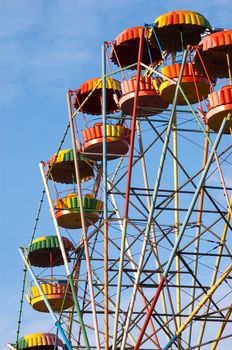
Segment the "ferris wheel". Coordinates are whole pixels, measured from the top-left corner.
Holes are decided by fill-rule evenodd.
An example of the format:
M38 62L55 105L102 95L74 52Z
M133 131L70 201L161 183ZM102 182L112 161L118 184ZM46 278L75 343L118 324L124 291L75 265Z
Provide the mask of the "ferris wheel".
M10 349L28 350L77 349L122 349L180 349L226 349L231 341L232 303L232 267L231 238L232 184L231 178L232 154L232 30L214 31L205 17L197 12L179 10L160 15L153 24L126 29L112 41L104 43L102 47L102 71L99 77L82 82L76 90L68 90L67 97L69 123L58 149L52 152L50 160L40 163L40 169L51 218L55 231L55 235L43 236L36 231L43 199L41 200L32 239L28 247L20 250L25 268L23 288L16 344L9 344ZM37 312L48 313L54 322L53 332L21 335L20 327L24 296L31 306L34 319ZM70 143L64 150L63 142Z

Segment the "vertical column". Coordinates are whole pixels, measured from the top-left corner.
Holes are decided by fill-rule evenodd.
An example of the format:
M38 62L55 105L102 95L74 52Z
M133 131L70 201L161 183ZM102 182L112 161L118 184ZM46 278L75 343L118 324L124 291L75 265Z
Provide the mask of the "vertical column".
M173 157L174 179L174 204L175 208L174 215L175 239L176 240L178 239L179 233L179 207L178 178L178 153L177 132L177 121L176 112L173 119L173 151L174 159ZM181 324L181 318L180 314L181 310L181 293L180 282L181 284L180 275L180 260L178 254L177 255L175 259L176 263L176 311L178 315L177 318L177 327L179 328ZM179 346L180 348L180 343Z
M108 295L108 210L107 179L107 126L106 115L107 111L106 98L106 57L107 43L103 43L102 48L102 108L103 130L103 177L102 181L103 193L103 201L104 205L103 209L104 211L103 215L104 225L104 332L105 346L105 350L109 350L109 319L108 310L109 306Z

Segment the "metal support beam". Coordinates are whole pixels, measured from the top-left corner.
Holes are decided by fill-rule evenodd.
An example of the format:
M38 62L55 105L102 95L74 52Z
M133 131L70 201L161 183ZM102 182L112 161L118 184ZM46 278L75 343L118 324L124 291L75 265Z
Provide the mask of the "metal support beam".
M103 130L103 175L102 179L103 195L103 202L104 208L103 206L104 236L104 330L105 350L109 350L109 319L108 310L109 306L108 285L108 208L107 185L107 126L106 115L107 111L106 84L106 55L107 45L105 42L102 46L102 108Z

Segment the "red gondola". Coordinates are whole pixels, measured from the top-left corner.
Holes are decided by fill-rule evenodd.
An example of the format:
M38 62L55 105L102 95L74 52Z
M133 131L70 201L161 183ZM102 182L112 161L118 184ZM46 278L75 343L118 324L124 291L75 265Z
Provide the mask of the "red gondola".
M155 79L150 77L140 76L138 97L137 116L149 116L161 113L164 110L168 107L168 102L164 101L161 96L159 92L157 83ZM122 96L119 102L120 107L124 114L128 115L132 115L136 88L136 77L134 77L130 80L126 80L121 84L122 92Z
M107 125L106 129L106 133L107 139L106 138L107 146L107 159L110 160L121 157L127 153L129 148L130 129L129 129L122 125L118 124L119 125ZM102 123L97 123L92 127L82 131L84 140L83 151L85 153L87 153L88 158L96 160L102 160L103 136L103 127Z

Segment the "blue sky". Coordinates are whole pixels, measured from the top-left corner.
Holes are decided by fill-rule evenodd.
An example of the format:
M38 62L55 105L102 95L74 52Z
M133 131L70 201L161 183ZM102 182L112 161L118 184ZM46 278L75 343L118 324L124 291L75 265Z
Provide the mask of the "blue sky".
M0 270L1 274L0 348L5 350L7 341L15 341L22 276L22 266L18 251L19 246L26 246L30 240L42 187L38 164L40 160L47 160L56 150L68 121L65 93L69 89L75 89L84 81L101 74L101 45L103 41L111 41L124 29L146 23L152 23L157 16L171 10L190 9L202 13L210 22L213 27L231 28L231 0L206 0L198 1L186 0L166 1L158 0L147 2L140 0L89 0L56 0L0 0L0 108L1 128L0 134L1 156L0 190L1 196L1 239ZM27 322L29 330L29 319Z

